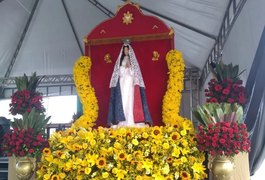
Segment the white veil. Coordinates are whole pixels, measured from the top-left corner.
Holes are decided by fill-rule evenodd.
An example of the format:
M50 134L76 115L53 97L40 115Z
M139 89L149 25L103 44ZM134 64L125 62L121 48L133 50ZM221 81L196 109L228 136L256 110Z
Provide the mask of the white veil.
M116 86L118 82L119 77L120 59L123 51L123 47L125 46L129 46L129 56L132 70L134 71L134 85L139 85L141 87L145 87L141 72L139 65L134 52L132 48L129 44L124 43L121 49L118 57L115 64L111 79L110 84L110 88L115 87L117 87Z

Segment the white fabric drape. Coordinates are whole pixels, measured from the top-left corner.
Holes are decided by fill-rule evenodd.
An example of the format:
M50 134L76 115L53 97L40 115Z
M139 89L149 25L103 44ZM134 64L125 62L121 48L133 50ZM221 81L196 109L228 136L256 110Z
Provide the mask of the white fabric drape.
M122 66L120 69L120 85L122 100L123 110L126 120L119 123L119 126L134 126L133 108L134 98L134 90L133 79L134 73L132 69L130 68L126 68Z

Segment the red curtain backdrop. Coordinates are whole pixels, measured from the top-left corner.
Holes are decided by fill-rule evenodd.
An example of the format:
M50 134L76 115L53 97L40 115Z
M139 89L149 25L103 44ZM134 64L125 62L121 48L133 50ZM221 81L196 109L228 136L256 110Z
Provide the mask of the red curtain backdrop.
M173 36L171 33L171 29L166 26L164 22L153 16L146 16L134 5L128 3L120 8L115 17L103 22L97 26L87 35L85 47L86 49L86 55L90 56L92 60L92 65L90 74L91 76L91 82L95 90L99 106L99 114L97 122L97 126L106 126L107 122L108 109L109 105L110 90L109 85L114 66L122 46L122 40L129 38L131 41L131 45L134 50L140 66L146 88L146 93L149 110L155 125L162 125L162 100L166 91L168 75L168 71L165 57L167 52L171 49L173 49ZM133 18L131 23L127 24L123 23L124 14L130 12ZM108 64L104 59L105 54L110 54L112 62ZM160 56L157 61L153 61L153 51L157 51Z
M162 125L162 114L161 116L162 108L162 100L166 90L168 76L167 72L168 72L165 56L170 48L171 44L166 40L155 40L157 41L137 42L132 42L131 45L135 52L142 73L146 88L146 92L147 100L151 116L155 125ZM99 116L97 121L97 125L106 126L108 110L109 102L110 90L109 85L114 66L120 51L122 44L112 44L108 45L101 45L92 47L91 50L92 65L91 70L91 82L95 90L96 95L98 99L99 107ZM108 53L111 55L112 63L107 63L104 60L104 55ZM154 50L160 54L159 60L155 61L152 60Z

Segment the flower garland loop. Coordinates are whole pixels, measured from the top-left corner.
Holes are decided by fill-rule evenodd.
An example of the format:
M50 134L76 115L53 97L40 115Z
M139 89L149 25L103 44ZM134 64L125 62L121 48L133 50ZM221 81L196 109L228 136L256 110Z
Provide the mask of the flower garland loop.
M169 78L167 84L167 90L165 94L163 99L162 112L162 116L163 122L167 125L179 125L183 119L179 114L179 110L181 102L182 92L183 88L184 70L185 67L181 52L177 50L171 50L166 54L166 59L169 71L168 74L169 74Z
M89 127L93 127L98 116L98 108L99 110L98 103L97 98L96 98L94 89L91 84L90 81L89 72L91 68L91 60L89 57L85 56L81 56L76 62L74 66L73 72L74 76L74 81L76 86L77 92L80 98L80 100L83 106L83 114L80 118L75 121L74 125L78 127L89 128Z

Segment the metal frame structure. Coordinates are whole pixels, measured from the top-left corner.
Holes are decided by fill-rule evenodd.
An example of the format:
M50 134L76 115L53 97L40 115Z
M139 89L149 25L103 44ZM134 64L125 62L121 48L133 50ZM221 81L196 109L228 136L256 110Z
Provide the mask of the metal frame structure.
M230 0L227 7L221 26L219 32L216 42L214 44L213 48L212 48L204 66L200 77L200 88L202 87L210 72L210 67L211 63L216 63L220 61L222 56L223 48L232 28L235 22L241 11L247 0Z
M43 76L41 80L40 84L37 89L37 90L43 94L43 96L49 96L68 95L76 95L75 86L73 78L73 75L69 74L65 75L53 75ZM0 78L0 82L5 82L2 85L3 90L1 96L2 99L9 98L16 90L15 77L11 77L13 78Z

